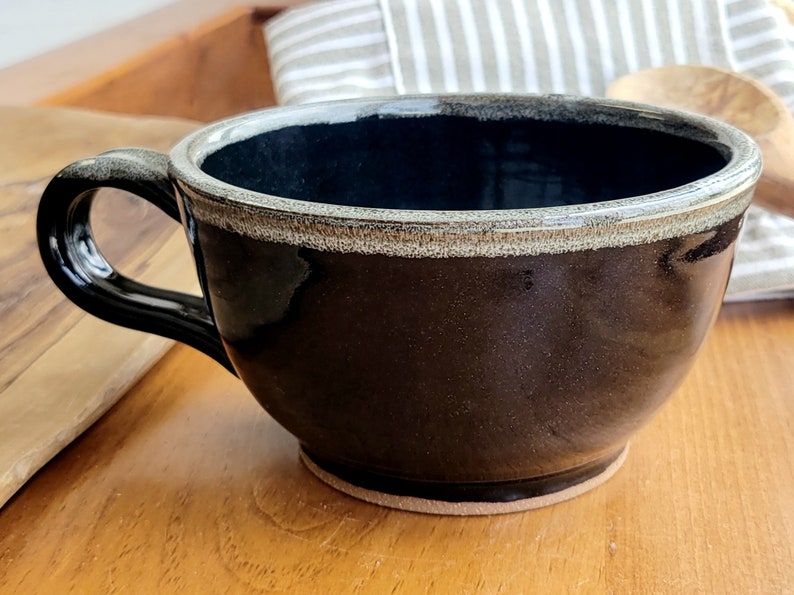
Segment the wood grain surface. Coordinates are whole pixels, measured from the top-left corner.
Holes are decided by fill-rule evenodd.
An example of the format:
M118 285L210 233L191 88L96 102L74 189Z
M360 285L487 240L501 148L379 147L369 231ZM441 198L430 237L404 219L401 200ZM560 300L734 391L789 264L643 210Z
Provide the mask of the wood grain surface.
M131 114L170 115L208 121L274 104L275 99L270 77L270 69L261 24L269 13L238 7L182 35L173 37L107 71L44 99L38 104L86 107Z
M608 483L574 500L532 512L481 518L436 517L384 509L345 497L314 478L298 461L296 442L260 408L238 381L205 356L178 344L76 441L60 453L0 509L0 593L477 593L794 593L794 321L794 302L769 302L726 306L692 373L655 419L634 438L626 464ZM166 147L182 123L119 118L74 112L1 110L6 152L0 152L0 224L5 238L22 237L22 246L6 240L0 249L4 283L0 287L0 329L16 329L14 342L0 334L0 442L16 430L15 444L25 444L27 434L8 420L9 411L35 412L40 420L70 419L71 395L122 391L134 375L96 382L96 367L117 345L112 336L144 337L89 318L62 302L49 282L26 277L24 262L33 250L29 216L22 207L56 169L68 161L121 143ZM193 0L177 3L168 14L104 36L104 55L94 40L0 76L0 100L32 102L101 72L135 48L147 47L225 12L233 4L224 0ZM38 369L48 373L19 387L13 407L5 391L26 334L84 329L59 349L45 349ZM151 274L144 254L123 265L127 270ZM135 361L135 352L116 350L117 371ZM29 405L40 394L53 399L37 410ZM183 259L181 231L170 254ZM166 258L176 269L161 276L184 274L187 267ZM38 341L29 341L27 352L43 349ZM112 213L97 218L112 227ZM52 318L33 318L45 309Z
M652 423L633 440L626 466L605 485L572 501L528 513L482 518L435 517L389 510L352 500L319 482L299 464L296 442L269 418L237 380L202 355L178 345L94 425L35 476L0 511L0 593L201 592L526 593L530 592L625 593L786 593L794 581L794 302L726 306L690 377ZM3 285L3 388L0 398L0 441L27 449L39 431L63 443L100 414L126 386L152 362L137 360L149 338L84 316L63 301L36 269L29 206L52 171L67 161L119 144L166 145L192 127L192 123L128 118L63 110L0 110L7 139L19 139L1 152L4 279L14 279ZM158 236L139 216L145 245ZM142 252L130 270L145 273L148 255ZM163 277L184 275L189 263L164 272ZM170 254L184 256L182 239ZM73 430L57 430L65 419ZM88 394L88 409L78 405Z
M156 54L168 64L155 68L156 75L148 78L149 82L157 82L160 86L150 91L155 99L159 93L160 106L173 105L168 89L176 90L180 98L185 84L195 80L195 43L200 34L222 26L228 14L238 15L241 8L246 8L258 21L288 6L299 4L307 0L253 0L247 3L236 0L179 0L158 10L102 32L4 69L0 69L0 105L31 105L51 102L52 97L72 89L88 90L98 82L106 83L136 69ZM213 93L202 96L202 102L210 102L214 99L222 103L230 101L227 90L221 83L228 74L219 68L215 54L198 58L211 68L202 89L213 88L213 75L221 77ZM239 56L230 55L228 50L221 50L230 72L239 73L244 63ZM245 52L259 41L243 33L243 38L233 42L231 47ZM167 57L161 51L166 48L178 48L177 56ZM251 81L262 81L262 73L252 72ZM118 111L112 104L103 108ZM167 70L169 78L163 79L163 72ZM253 85L242 86L253 92ZM186 58L187 62L178 61L179 56ZM213 53L206 45L203 51ZM118 81L124 85L131 79ZM247 101L248 97L240 97L240 101ZM265 89L271 86L264 80ZM141 93L142 88L130 92ZM136 76L146 76L138 71Z
M0 505L43 464L98 417L171 345L170 341L107 325L81 312L57 291L45 273L35 244L35 213L40 195L51 175L70 162L116 146L138 145L165 150L197 124L182 120L142 119L55 109L0 108L0 128L4 133L0 143L0 268L3 281L0 295ZM119 192L100 195L92 218L102 250L123 272L151 283L196 290L195 274L182 229L152 206Z
M27 593L144 592L441 593L787 593L794 584L794 394L794 303L778 302L725 308L692 373L659 415L633 439L626 466L606 484L574 500L527 513L477 518L437 517L384 509L341 495L317 480L299 464L296 442L265 413L237 380L203 355L178 345L112 410L52 462L0 511L0 591Z
M76 442L64 450L0 510L0 593L94 592L285 592L510 593L532 592L627 593L782 593L794 586L794 302L769 302L726 307L688 380L651 424L633 440L626 466L605 485L570 502L528 513L482 518L435 517L389 510L352 500L319 482L299 464L296 442L264 412L236 379L202 355L178 345ZM57 313L58 293L44 282L8 300L16 314L3 313L3 329L20 329L4 347L4 365L11 371L18 356L42 347L41 340L25 342L25 332L64 332L73 338L59 348L49 347L2 392L1 437L23 447L40 426L62 440L69 436L52 431L60 418L71 422L80 395L118 395L134 376L121 383L114 372L135 361L134 353L119 348L114 336L144 337L70 311L74 323L35 317L38 307ZM6 267L22 267L4 278L25 279L19 272L33 249L30 223L24 207L40 189L53 166L100 150L103 144L167 144L193 124L44 109L2 111L5 130L38 131L34 137L13 133L21 141L0 155L0 163L23 162L3 172L4 216L6 236L20 235L29 248L7 249ZM43 426L7 421L17 412L36 413ZM106 378L97 372L115 349L117 365ZM107 401L81 424L85 425L111 403ZM30 405L42 395L47 398L39 408ZM36 159L20 159L23 150ZM147 267L130 263L135 272Z

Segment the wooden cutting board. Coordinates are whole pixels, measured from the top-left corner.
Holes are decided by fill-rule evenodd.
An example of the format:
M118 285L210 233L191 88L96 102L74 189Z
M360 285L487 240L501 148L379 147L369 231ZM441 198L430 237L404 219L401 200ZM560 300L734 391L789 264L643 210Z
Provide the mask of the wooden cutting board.
M63 297L48 277L39 258L35 238L35 216L39 198L50 177L68 163L108 149L123 146L141 146L167 151L174 142L198 126L197 122L175 119L131 117L69 109L0 107L0 234L0 454L0 507L51 458L111 407L170 347L173 342L111 325L85 314ZM197 281L182 229L148 203L121 192L102 191L92 218L101 249L122 272L151 284L197 292Z

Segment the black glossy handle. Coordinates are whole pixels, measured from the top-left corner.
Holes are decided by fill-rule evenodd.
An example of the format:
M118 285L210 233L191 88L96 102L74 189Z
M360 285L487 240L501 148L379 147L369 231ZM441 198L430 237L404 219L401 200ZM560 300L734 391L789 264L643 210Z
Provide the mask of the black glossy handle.
M186 294L148 286L121 275L107 261L98 249L91 230L89 215L95 192L102 187L112 187L133 193L153 204L176 221L180 221L176 194L167 172L167 157L161 153L144 149L119 149L71 164L62 170L47 186L40 201L37 218L37 231L39 250L47 272L61 291L80 308L106 321L133 329L160 335L185 343L205 353L235 373L204 299Z

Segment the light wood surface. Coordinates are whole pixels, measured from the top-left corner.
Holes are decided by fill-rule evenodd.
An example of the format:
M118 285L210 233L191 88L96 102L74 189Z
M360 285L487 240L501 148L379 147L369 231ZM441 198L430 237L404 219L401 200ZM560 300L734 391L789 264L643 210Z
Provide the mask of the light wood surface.
M250 15L250 22L263 20L286 7L299 4L307 0L254 0L248 3L237 0L180 0L157 11L0 71L0 105L21 105L52 104L53 97L67 93L58 104L71 100L73 92L88 94L93 90L105 90L114 99L128 100L107 85L118 84L136 96L143 92L130 84L144 79L152 96L146 105L174 106L174 94L196 107L185 94L187 88L202 92L201 103L228 102L230 93L223 83L231 77L238 91L243 88L254 93L273 92L264 74L251 69L249 83L240 80L245 58L251 59L251 49L259 45L253 26L244 33L240 14L247 11ZM215 55L204 46L203 55L194 53L198 39L211 30L234 44ZM150 76L140 71L141 65L154 63L155 69ZM112 102L106 102L100 109L119 110ZM250 96L240 96L239 100L244 104L251 100ZM225 33L233 32L242 38L235 40ZM255 89L255 81L261 81L264 89ZM168 110L167 115L191 115ZM238 20L235 24L227 22L230 15ZM173 56L168 55L169 50L175 50ZM133 74L133 78L125 79L127 74ZM165 63L156 64L158 59Z
M292 593L791 593L794 586L794 301L726 306L690 376L653 421L634 438L625 466L606 484L574 500L527 513L481 518L435 517L384 509L350 499L317 480L299 463L296 442L261 409L240 382L204 356L178 344L114 406L0 508L0 593L249 593L278 591ZM79 114L78 118L99 119L57 137L7 132L0 141L12 143L0 157L0 219L4 231L30 228L23 208L57 166L100 149L100 138L115 146L136 133L135 144L167 143L174 130L158 125L142 126L100 115ZM20 249L4 242L4 298L0 319L4 333L14 323L35 332L58 330L25 318L61 300L52 286L16 292L13 303L5 298L26 279L16 264L32 260L32 235ZM75 387L104 390L92 381L93 363L106 355L104 341L90 349L47 350L53 358L79 362L28 385L33 394L49 393L56 400L39 410L55 421L72 397L54 397ZM184 31L228 11L225 0L193 0L198 17L186 30L181 12L177 30ZM41 98L85 80L53 86L27 72L22 89ZM16 113L17 130L49 119L46 111ZM136 334L96 321L87 334L96 341L114 333ZM83 316L63 303L59 314L73 322ZM140 274L147 256L134 254L130 270ZM7 167L22 146L34 156ZM151 25L154 37L159 27L174 34L174 21ZM9 361L9 340L2 349L4 367ZM0 96L9 94L0 71ZM173 259L187 256L176 246ZM117 396L123 385L110 383ZM10 302L19 315L8 316ZM28 351L43 349L30 341Z
M343 496L315 479L298 461L296 442L262 411L237 380L200 354L178 345L113 409L34 478L0 513L0 591L9 593L96 592L140 592L441 593L787 593L794 584L794 395L794 303L778 303L726 307L692 373L659 415L633 439L626 465L606 484L574 500L528 513L480 518L435 517L384 509Z
M75 106L134 114L181 116L203 121L209 121L237 113L275 104L265 44L261 26L266 14L249 8L238 8L223 14L182 35L175 36L103 73L36 102L43 105Z
M138 145L165 150L197 125L193 122L158 119L137 119L77 111L31 110L0 107L0 190L3 200L0 218L5 241L0 256L3 278L14 280L0 291L0 353L4 359L0 375L0 506L50 458L99 417L172 345L170 341L118 328L110 328L74 308L54 290L39 261L34 238L35 207L48 178L69 162L118 146ZM208 120L274 103L261 27L265 19L299 0L258 1L255 7L227 1L188 0L177 3L123 25L0 72L0 106L21 103L75 106L127 113L173 115ZM94 219L103 248L119 268L148 282L182 289L195 286L193 267L184 248L183 232L154 209L120 193L100 201ZM137 225L135 236L113 233L120 222ZM84 369L78 380L69 371Z
M185 120L123 117L70 110L14 108L0 108L0 205L0 227L3 239L0 250L0 349L0 506L43 464L100 416L170 347L171 341L109 326L81 312L56 290L43 269L35 243L35 210L49 176L68 163L117 146L138 145L165 150L197 125ZM196 290L196 279L182 230L152 207L119 192L100 196L93 220L103 251L124 271L152 283ZM134 233L118 233L118 228L134 227Z
M106 592L217 592L514 593L529 592L626 593L783 593L791 590L794 574L794 301L726 306L692 373L659 415L632 442L626 465L606 484L574 500L533 512L482 518L435 517L383 509L351 499L318 482L298 461L296 442L261 409L238 381L204 356L180 345L172 350L103 417L45 467L0 510L0 593ZM107 357L112 334L135 334L91 319L82 338L64 349L47 349L41 375L16 394L17 403L44 393L53 398L38 408L44 419L56 422L81 390L104 391L94 366ZM167 142L164 121L146 125L123 117L73 113L84 134L37 135L38 141L27 140L40 157L19 169L37 192L46 175L48 153L39 143L54 145L58 160L95 151L99 135L114 142L135 131L139 145ZM24 321L32 331L58 332L60 322L30 316L37 308L59 299L53 286L21 294L15 305L20 316L3 318L4 331L10 321ZM66 112L18 110L5 116L28 127ZM180 121L171 132L191 126Z

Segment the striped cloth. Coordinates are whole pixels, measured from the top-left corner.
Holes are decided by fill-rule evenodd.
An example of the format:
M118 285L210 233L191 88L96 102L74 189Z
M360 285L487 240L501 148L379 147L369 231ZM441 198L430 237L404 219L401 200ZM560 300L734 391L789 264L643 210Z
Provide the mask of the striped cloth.
M771 87L794 111L794 34L783 10L763 0L329 0L293 8L268 21L264 30L277 95L281 104L296 104L345 98L420 93L469 92L565 93L602 96L613 79L638 70L670 64L706 64L749 74ZM794 296L794 221L752 206L740 239L727 300L745 300Z

